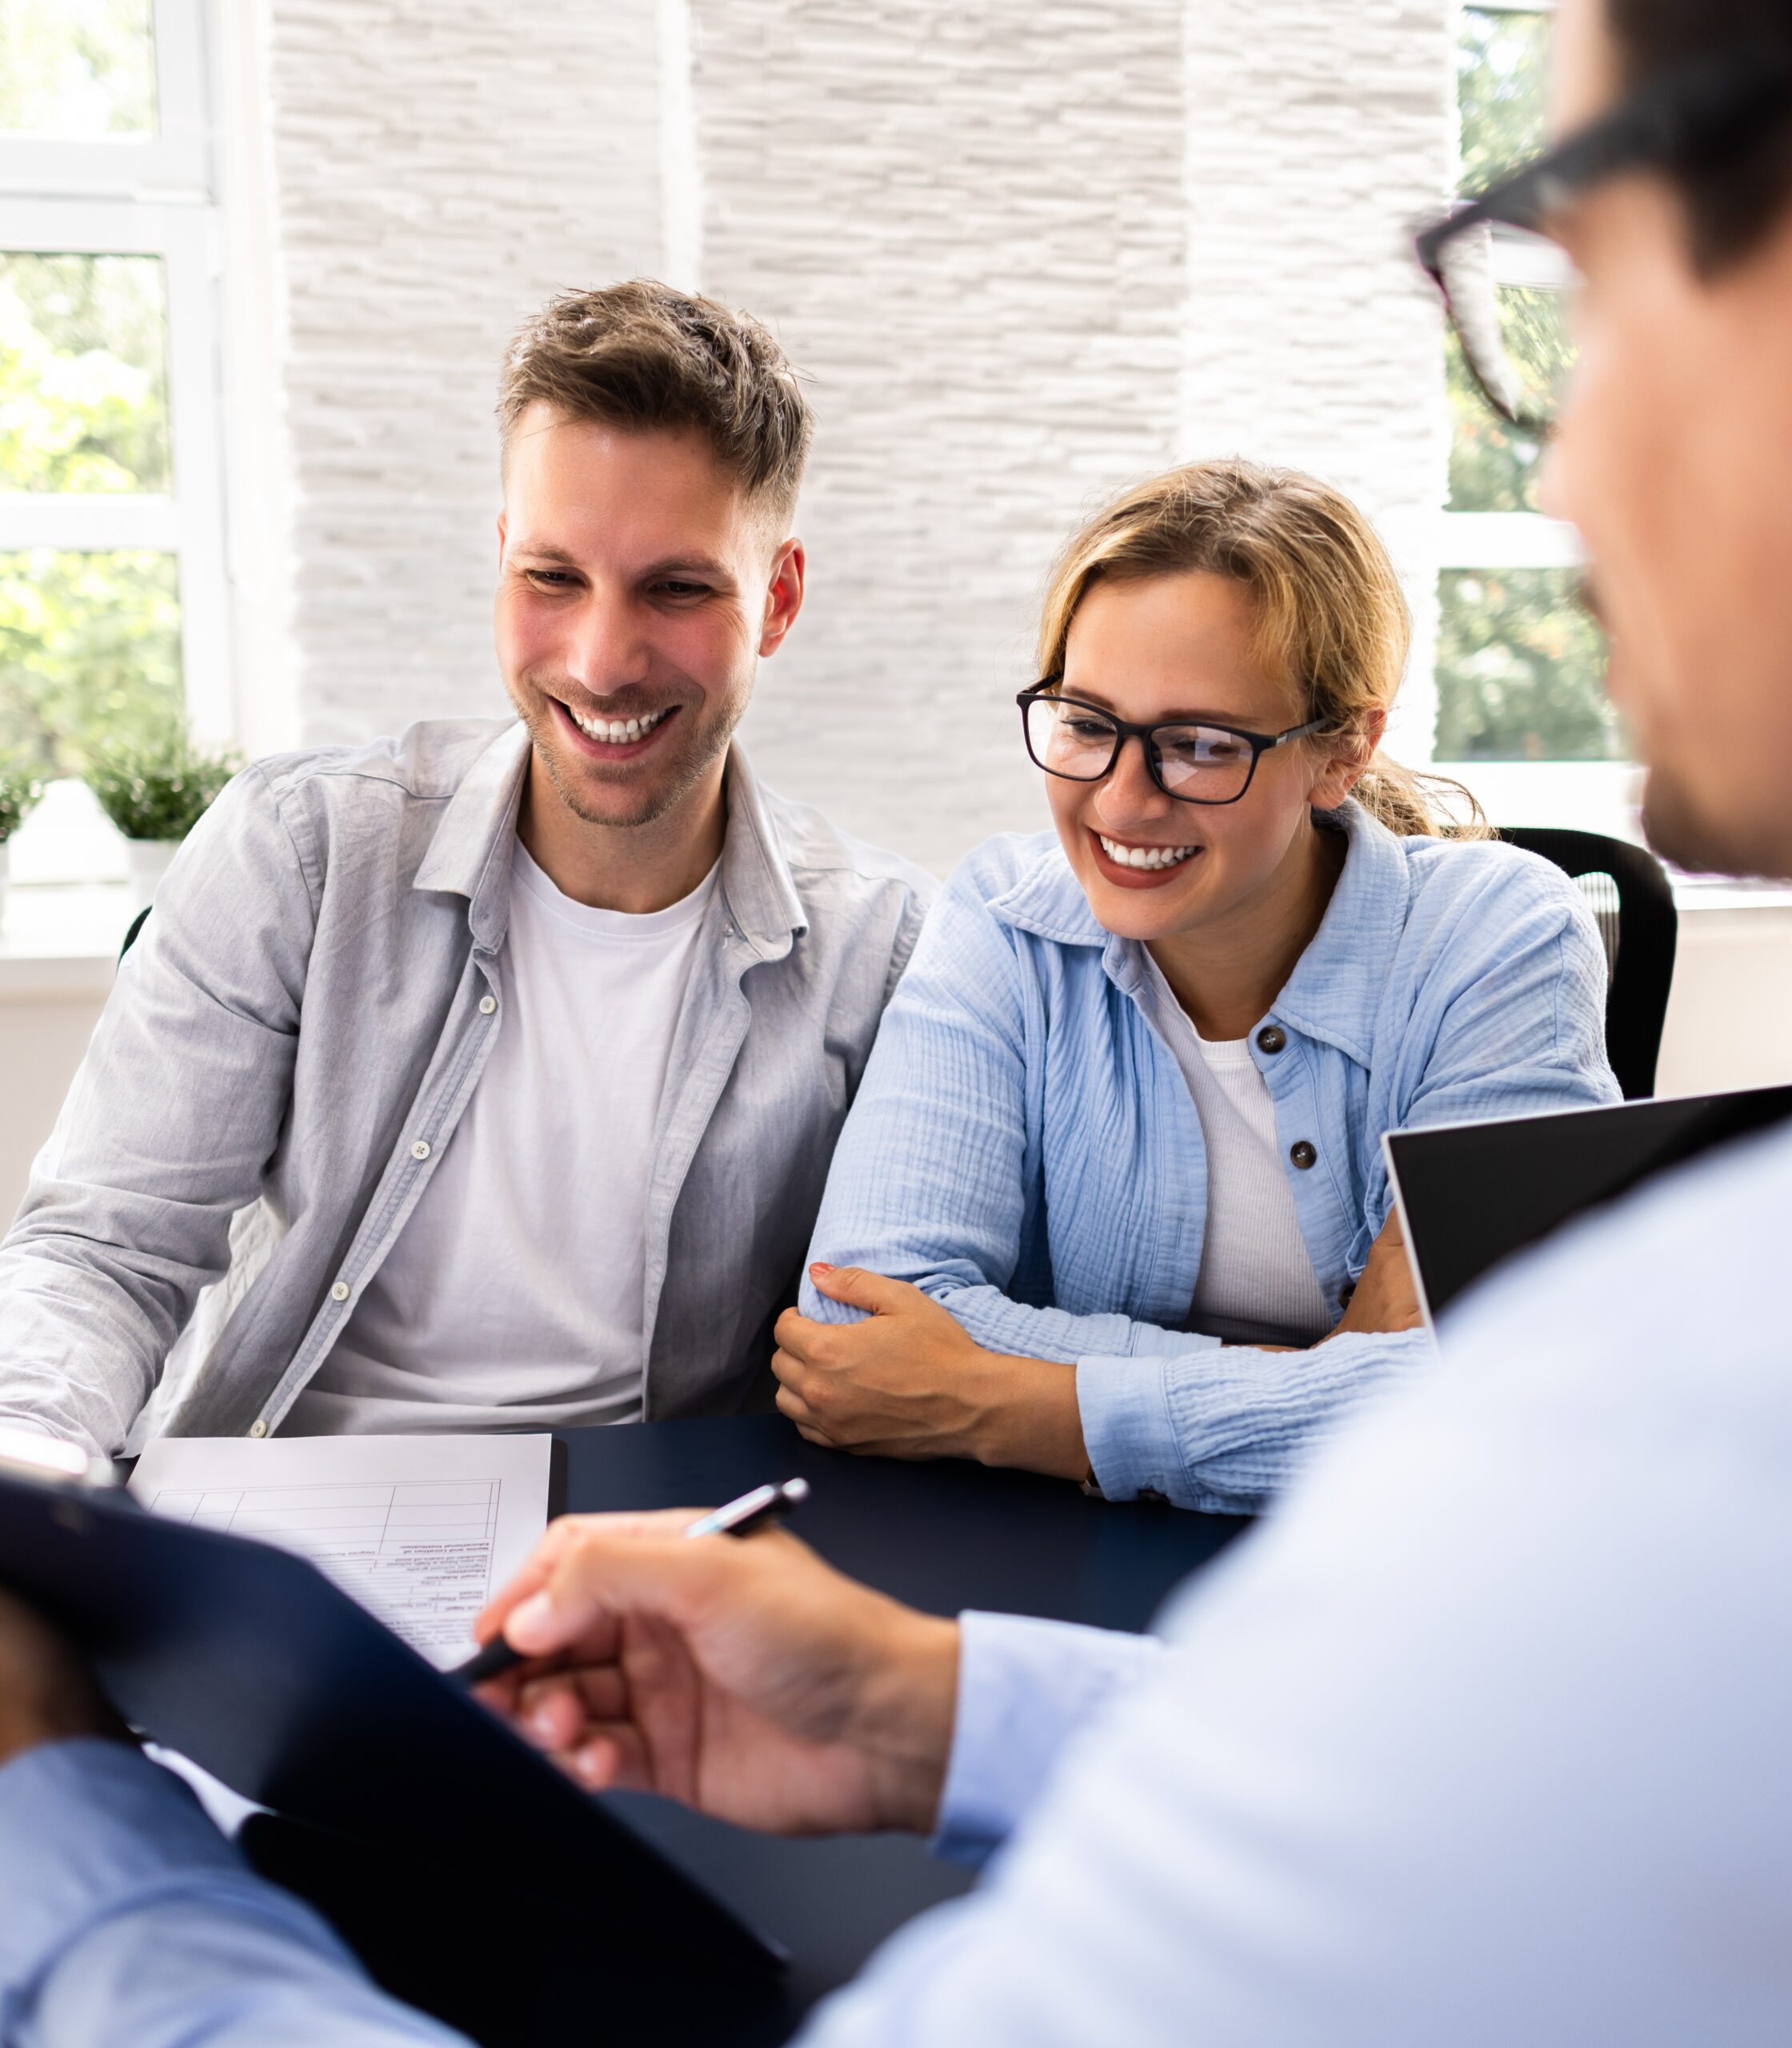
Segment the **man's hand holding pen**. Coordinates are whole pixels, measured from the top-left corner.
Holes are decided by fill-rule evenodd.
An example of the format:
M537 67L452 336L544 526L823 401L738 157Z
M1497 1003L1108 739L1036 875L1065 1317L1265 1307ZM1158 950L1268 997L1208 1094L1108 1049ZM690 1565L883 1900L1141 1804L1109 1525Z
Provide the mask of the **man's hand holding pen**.
M652 1790L740 1825L788 1834L932 1828L938 1808L955 1711L958 1646L957 1623L913 1611L842 1576L792 1535L768 1530L748 1542L689 1542L693 1510L567 1517L552 1524L529 1562L479 1619L482 1642L502 1635L529 1661L481 1685L479 1694L587 1787Z

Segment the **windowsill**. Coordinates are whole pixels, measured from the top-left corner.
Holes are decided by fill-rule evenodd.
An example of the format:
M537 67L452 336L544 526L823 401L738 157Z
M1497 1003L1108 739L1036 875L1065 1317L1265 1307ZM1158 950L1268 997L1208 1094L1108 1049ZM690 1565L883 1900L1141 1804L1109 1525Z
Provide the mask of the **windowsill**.
M122 882L14 884L7 893L0 933L0 1003L55 1001L103 1001L112 985L121 945L132 915L130 892ZM1683 920L1740 917L1751 921L1771 912L1792 925L1792 884L1675 874L1672 878L1676 905Z
M7 892L0 933L0 1002L102 1001L112 986L120 946L131 919L131 897L123 882L13 885Z

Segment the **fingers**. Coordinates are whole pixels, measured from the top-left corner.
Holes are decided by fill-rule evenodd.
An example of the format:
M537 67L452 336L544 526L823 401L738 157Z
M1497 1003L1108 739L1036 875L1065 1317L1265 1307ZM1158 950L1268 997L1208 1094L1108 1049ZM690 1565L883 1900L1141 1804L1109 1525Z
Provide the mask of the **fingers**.
M660 1623L679 1631L712 1594L720 1594L745 1546L687 1542L684 1532L701 1510L682 1510L648 1516L599 1515L571 1518L578 1525L563 1539L542 1584L510 1608L503 1622L506 1640L524 1657L541 1658L566 1651L582 1664L614 1662L619 1630L624 1624Z
M914 1285L854 1267L837 1267L818 1261L809 1266L810 1277L817 1290L828 1298L876 1315L936 1310L938 1306Z
M823 1323L803 1316L794 1307L783 1311L774 1325L774 1336L782 1355L798 1364L839 1363L844 1350L838 1340L852 1337L858 1326Z
M609 1790L653 1791L659 1790L646 1748L638 1730L626 1722L593 1732L574 1750L554 1758L587 1789L594 1791Z
M599 1529L618 1541L682 1537L684 1529L705 1510L694 1507L646 1513L562 1516L550 1525L526 1563L487 1605L473 1624L474 1638L482 1646L506 1630L509 1618L520 1605L535 1596L548 1584L569 1550L576 1548L593 1530ZM589 1646L594 1654L601 1654L601 1645Z

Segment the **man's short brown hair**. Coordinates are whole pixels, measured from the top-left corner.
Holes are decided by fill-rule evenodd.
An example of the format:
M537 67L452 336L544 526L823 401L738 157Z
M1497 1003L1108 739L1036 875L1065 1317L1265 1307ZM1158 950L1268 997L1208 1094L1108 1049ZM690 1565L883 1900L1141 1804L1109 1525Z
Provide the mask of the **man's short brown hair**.
M625 429L698 431L750 497L762 499L777 519L786 519L794 507L813 431L813 418L796 372L777 342L759 322L706 298L686 294L656 281L638 279L607 288L558 294L519 329L506 352L500 375L498 414L505 451L520 420L530 405L544 402L569 418L602 421Z

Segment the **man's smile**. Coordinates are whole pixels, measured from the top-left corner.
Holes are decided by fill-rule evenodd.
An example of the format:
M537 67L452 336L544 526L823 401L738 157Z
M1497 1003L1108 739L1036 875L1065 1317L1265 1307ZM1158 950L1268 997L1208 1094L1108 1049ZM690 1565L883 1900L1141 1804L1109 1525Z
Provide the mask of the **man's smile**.
M579 753L590 758L608 761L638 757L682 709L677 704L625 718L608 718L577 713L558 698L549 697L558 724Z

